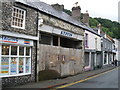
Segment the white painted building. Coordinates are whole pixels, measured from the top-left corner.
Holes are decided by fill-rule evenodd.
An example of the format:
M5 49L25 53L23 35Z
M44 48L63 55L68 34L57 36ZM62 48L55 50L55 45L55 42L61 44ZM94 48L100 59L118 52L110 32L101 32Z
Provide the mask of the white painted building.
M117 62L120 62L120 54L119 56L120 52L120 40L116 39L114 39L115 43L116 55L115 59L119 61Z
M97 33L91 28L91 31L87 30L85 30L85 36L84 34L85 38L85 70L91 70L92 69L101 67L101 62L102 64L101 59L101 36Z

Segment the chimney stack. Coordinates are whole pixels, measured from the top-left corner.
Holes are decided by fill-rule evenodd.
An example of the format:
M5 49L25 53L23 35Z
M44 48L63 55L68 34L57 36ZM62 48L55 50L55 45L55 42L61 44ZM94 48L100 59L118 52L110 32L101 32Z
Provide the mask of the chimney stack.
M57 10L62 11L64 10L64 5L54 4L50 5Z
M81 14L81 10L80 6L77 6L78 2L76 2L74 7L72 9L72 17L79 21L80 21Z
M86 13L83 13L83 20L82 18L83 23L89 26L89 14L87 10Z
M102 29L102 25L100 24L98 24L98 33L100 36Z

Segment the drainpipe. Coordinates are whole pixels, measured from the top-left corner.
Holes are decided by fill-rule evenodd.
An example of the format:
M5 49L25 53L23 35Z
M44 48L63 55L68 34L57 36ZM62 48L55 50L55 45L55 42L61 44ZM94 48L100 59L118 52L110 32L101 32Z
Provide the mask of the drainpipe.
M37 23L38 27L37 25L37 35L39 39L37 41L37 51L36 49L37 53L36 51L37 55L36 70L36 82L39 82L39 78L38 74L39 76L39 70L40 72L39 68L40 62L39 64L40 60L40 53L39 55L40 49L39 45L40 37L40 31L38 29L40 27L43 25L43 21L42 17L39 17L39 12L37 12Z
M39 75L38 77L39 69L39 39L38 39L36 43L36 56L35 69L35 82L38 82L39 80ZM37 11L37 22L36 20L37 24L37 31L36 29L37 33L37 37L39 38L39 33L38 27L38 23L39 17L38 19L39 13Z
M40 59L39 54L39 48L40 50L39 45L39 40L37 40L37 51L36 49L37 53L37 58L36 69L37 67L36 72L36 82L40 81L39 80L39 75L38 77L39 73L39 57ZM39 36L39 31L37 32L38 34L38 39L40 35Z

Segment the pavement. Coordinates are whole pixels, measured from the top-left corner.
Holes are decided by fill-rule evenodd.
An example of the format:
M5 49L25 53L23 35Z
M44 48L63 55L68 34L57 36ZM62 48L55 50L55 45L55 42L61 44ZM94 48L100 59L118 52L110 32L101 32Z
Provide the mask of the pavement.
M109 66L102 67L102 68L90 71L84 72L81 73L76 75L67 77L62 79L58 79L50 80L43 81L30 83L23 85L22 85L11 87L8 88L52 88L63 85L78 81L78 80L82 80L87 78L90 77L94 76L101 73L111 70L117 67L113 66L109 65Z

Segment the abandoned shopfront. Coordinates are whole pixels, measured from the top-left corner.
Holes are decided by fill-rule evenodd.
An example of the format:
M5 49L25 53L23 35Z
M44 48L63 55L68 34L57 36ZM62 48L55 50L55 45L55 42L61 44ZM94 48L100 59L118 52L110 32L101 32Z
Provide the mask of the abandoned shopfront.
M41 2L41 6L42 7L37 8L40 10L38 18L39 18L38 23L39 38L39 42L38 49L39 47L38 53L39 59L37 64L38 64L37 72L39 77L42 78L42 72L45 72L50 70L54 70L54 71L59 73L59 75L63 77L63 76L74 75L83 71L84 63L84 44L83 46L84 38L84 32L83 28L85 28L82 24L82 23L76 20L67 14L62 11L64 7L65 6L56 4L51 6L47 4ZM44 11L40 8L43 7L44 7ZM51 74L52 73L48 73L47 75ZM40 12L43 11L44 13Z
M72 75L79 73L83 70L83 46L82 48L83 41L83 37L79 35L75 34L74 33L63 30L57 28L53 28L53 34L51 31L51 33L49 32L48 34L47 30L47 28L45 33L45 31L43 32L42 30L46 30L44 29L43 29L44 27L40 29L40 35L41 39L39 43L40 43L39 46L40 50L39 52L40 58L39 65L40 65L39 69L40 71L47 70L54 70L58 72L61 76ZM47 26L45 25L45 27L49 27ZM49 29L50 31L50 28Z
M60 75L61 76L74 75L83 71L84 59L84 48L83 44L84 38L84 32L82 28L79 28L79 26L75 26L66 22L57 19L53 17L49 17L49 16L42 14L40 14L40 16L44 21L43 25L38 27L40 40L39 41L39 51L38 53L40 58L38 62L38 68L37 70L39 74L37 75L40 77L42 71L51 70L57 71ZM52 23L52 25L47 23L46 22ZM49 18L47 21L48 16Z

